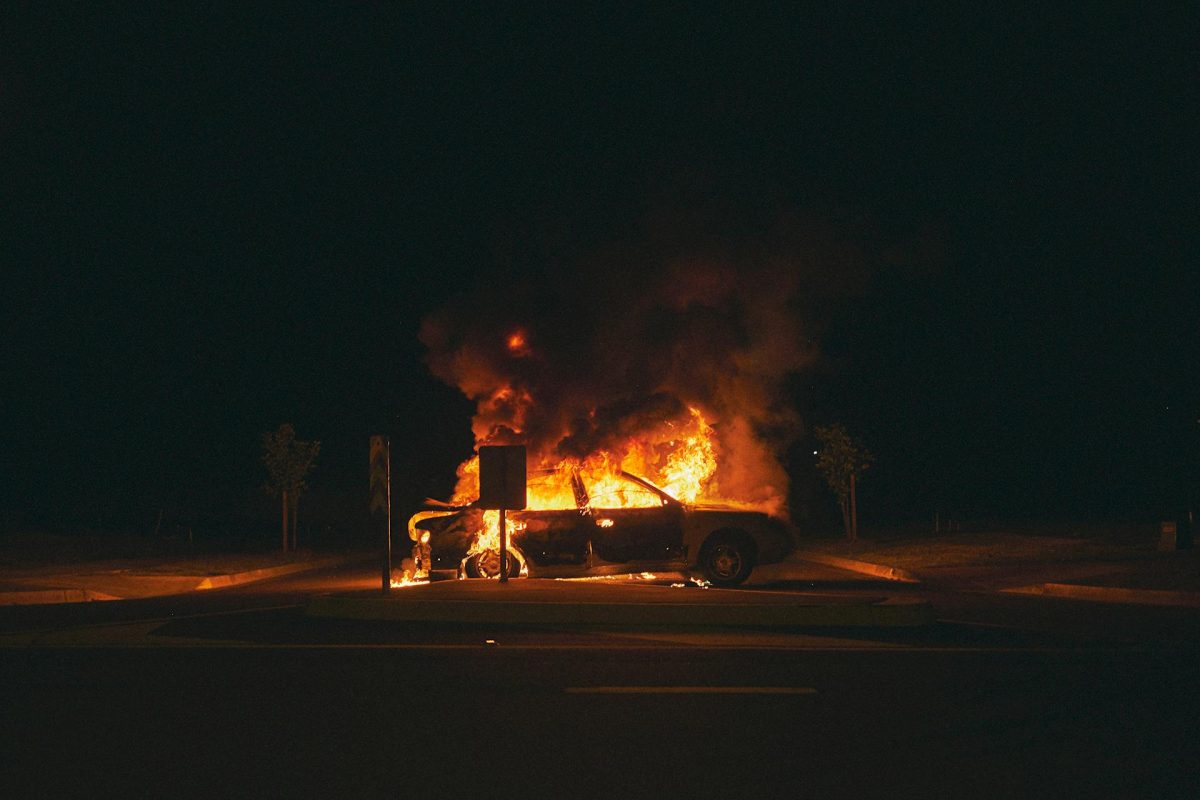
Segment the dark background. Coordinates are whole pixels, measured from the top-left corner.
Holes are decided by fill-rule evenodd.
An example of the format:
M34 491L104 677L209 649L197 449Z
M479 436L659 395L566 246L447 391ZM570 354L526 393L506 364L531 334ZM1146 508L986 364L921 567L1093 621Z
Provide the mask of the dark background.
M292 7L16 4L4 12L0 53L0 201L3 217L3 432L0 522L6 530L152 531L158 511L211 537L275 543L274 503L262 493L259 435L285 421L324 444L302 519L302 536L351 543L362 537L369 434L392 434L399 506L451 489L454 465L471 451L470 403L428 374L417 332L422 316L480 285L534 285L550 271L571 270L614 240L636 238L657 210L721 207L714 234L744 237L785 213L807 219L837 247L868 254L852 276L828 266L838 290L812 304L810 330L823 355L788 387L808 424L841 421L864 438L877 460L861 490L866 527L927 519L935 509L960 518L1150 520L1184 510L1200 458L1196 254L1196 11L1015 8L946 12L904 7L751 12L688 8L484 6L481 10L351 3ZM789 451L795 518L813 526L835 521L834 502L815 482L808 438ZM580 273L581 290L604 276Z

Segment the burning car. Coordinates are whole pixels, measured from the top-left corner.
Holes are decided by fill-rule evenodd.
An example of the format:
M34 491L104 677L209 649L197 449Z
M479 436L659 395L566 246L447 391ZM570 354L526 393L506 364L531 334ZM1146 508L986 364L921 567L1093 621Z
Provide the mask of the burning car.
M539 500L526 510L506 512L507 526L510 536L508 574L535 577L572 577L656 570L697 571L715 586L732 586L743 583L757 564L780 562L793 548L792 530L781 520L761 512L724 505L682 502L648 481L623 470L595 472L570 466L531 474L529 495ZM493 577L499 574L499 512L482 510L473 503L455 505L430 503L408 521L412 541L428 541L433 570L456 570L461 577Z

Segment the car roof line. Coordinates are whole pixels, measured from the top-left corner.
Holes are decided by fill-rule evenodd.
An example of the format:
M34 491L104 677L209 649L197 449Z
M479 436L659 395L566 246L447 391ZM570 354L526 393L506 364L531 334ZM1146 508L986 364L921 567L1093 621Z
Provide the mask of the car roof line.
M663 498L670 503L680 504L680 501L645 479L621 469L620 475L637 483Z

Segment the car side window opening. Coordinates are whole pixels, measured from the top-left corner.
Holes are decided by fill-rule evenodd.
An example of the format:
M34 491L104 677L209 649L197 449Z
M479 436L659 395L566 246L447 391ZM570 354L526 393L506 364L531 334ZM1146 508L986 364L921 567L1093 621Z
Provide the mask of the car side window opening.
M592 497L590 503L591 507L599 509L640 508L661 508L665 503L661 497L637 486L608 492Z

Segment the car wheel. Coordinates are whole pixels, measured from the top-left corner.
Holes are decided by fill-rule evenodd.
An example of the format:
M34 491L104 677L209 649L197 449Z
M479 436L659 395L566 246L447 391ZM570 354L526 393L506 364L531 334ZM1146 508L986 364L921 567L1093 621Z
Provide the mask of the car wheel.
M745 581L754 567L754 549L752 540L743 534L731 532L721 532L713 535L706 543L702 552L701 565L705 577L712 585L726 587L739 585Z
M490 550L470 556L464 564L464 572L467 578L484 578L489 579L499 577L500 557L498 551ZM520 562L510 550L508 554L508 578L516 578L520 576Z

